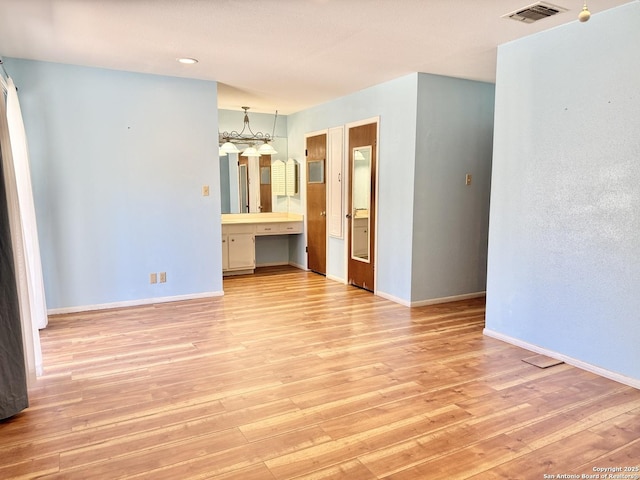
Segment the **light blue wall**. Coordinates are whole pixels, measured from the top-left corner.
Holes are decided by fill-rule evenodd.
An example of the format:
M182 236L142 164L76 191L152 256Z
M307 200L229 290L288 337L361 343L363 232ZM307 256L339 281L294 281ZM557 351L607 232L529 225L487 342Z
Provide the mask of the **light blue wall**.
M32 156L37 213L39 222L49 308L61 308L221 291L220 224L220 173L216 134L218 127L215 83L9 59L8 65L19 84ZM301 186L305 186L304 134L380 116L378 171L377 292L405 303L481 290L475 285L482 283L483 252L471 249L482 244L482 193L462 189L464 175L470 168L479 191L487 182L482 172L485 162L472 147L486 150L486 99L491 86L422 74L412 74L277 120L277 137L289 137L279 151L301 162ZM306 267L305 236L262 240L257 250L258 264L287 262ZM346 279L344 239L328 238L327 273L334 278ZM452 234L469 234L473 236L455 244L462 266L443 278L439 249L451 243ZM225 119L219 130L241 128L242 112L219 111ZM273 115L251 114L253 130L271 131ZM287 199L287 211L304 214L305 188L299 196ZM149 285L148 273L167 271L168 284ZM200 193L202 184L211 185L211 197L202 197ZM460 182L461 187L444 188L443 182ZM462 148L453 132L468 138Z
M494 109L494 85L490 84L421 73L418 79L418 109L413 221L412 298L413 302L486 291L486 264ZM472 185L465 186L466 173L472 174Z
M18 86L31 156L31 165L48 308L65 308L222 291L219 178L217 143L217 83L6 58L7 68ZM167 284L149 284L149 273L167 271ZM211 196L200 195L203 184L211 186Z
M306 179L305 150L305 134L370 118L380 115L379 134L378 181L378 219L377 236L378 250L377 267L377 291L400 299L409 300L411 293L411 240L413 205L413 180L415 153L417 74L413 74L375 86L292 115L288 115L289 156L301 161L301 184L303 192ZM327 274L338 279L346 279L344 240L328 237ZM304 243L301 238L292 248L292 262L306 266L307 262ZM303 213L303 197L300 204L292 203L292 211Z
M256 265L258 266L280 265L289 263L289 245L290 239L293 235L275 235L271 236L255 236L255 243ZM303 236L301 235L294 235L296 236Z
M486 257L493 126L494 85L425 74L412 74L289 116L289 150L295 158L304 159L304 134L376 116L380 117L379 151L378 164L377 293L408 303L485 291ZM346 276L344 240L329 237L328 245L327 272L330 276L344 280ZM300 264L307 265L302 243L296 250ZM473 174L473 184L468 187L464 185L465 173Z
M640 379L640 72L640 2L635 2L594 15L586 25L576 22L499 47L498 60L494 151L491 204L486 328L634 379Z

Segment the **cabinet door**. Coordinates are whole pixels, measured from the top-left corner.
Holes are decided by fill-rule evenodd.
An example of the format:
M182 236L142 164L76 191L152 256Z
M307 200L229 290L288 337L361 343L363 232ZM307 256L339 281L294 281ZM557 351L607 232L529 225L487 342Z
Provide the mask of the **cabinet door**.
M224 234L226 235L222 235L222 270L224 271L229 269L229 250L228 246L229 242L228 239L228 235Z
M228 234L228 269L255 269L255 250L254 235L250 234Z

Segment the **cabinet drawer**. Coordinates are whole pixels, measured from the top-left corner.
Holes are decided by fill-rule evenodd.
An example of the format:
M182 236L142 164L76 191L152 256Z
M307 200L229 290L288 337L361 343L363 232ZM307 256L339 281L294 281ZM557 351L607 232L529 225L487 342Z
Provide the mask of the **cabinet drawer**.
M293 234L302 233L303 229L303 222L286 222L279 224L279 232L286 234Z
M265 223L256 225L256 235L278 235L295 234L302 233L303 227L303 222L275 222L273 223Z
M274 234L278 234L279 230L278 223L264 223L262 224L257 224L256 227L256 234L269 235Z
M253 224L222 224L222 234L235 234L250 233L254 233L255 228Z

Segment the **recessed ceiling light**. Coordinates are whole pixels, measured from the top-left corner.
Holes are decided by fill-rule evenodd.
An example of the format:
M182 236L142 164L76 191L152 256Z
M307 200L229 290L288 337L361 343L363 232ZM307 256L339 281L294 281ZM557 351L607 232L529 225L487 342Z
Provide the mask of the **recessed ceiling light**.
M177 61L183 64L194 64L198 63L198 60L194 58L191 58L185 57L183 58L178 58Z

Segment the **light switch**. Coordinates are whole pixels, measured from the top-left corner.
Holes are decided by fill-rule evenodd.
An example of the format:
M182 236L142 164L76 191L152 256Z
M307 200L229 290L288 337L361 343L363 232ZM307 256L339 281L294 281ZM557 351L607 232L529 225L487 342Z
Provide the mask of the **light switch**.
M472 181L472 175L470 174L466 174L465 181L465 185L471 185Z
M208 185L204 185L203 187L202 185L202 195L205 196L209 196L209 187Z

